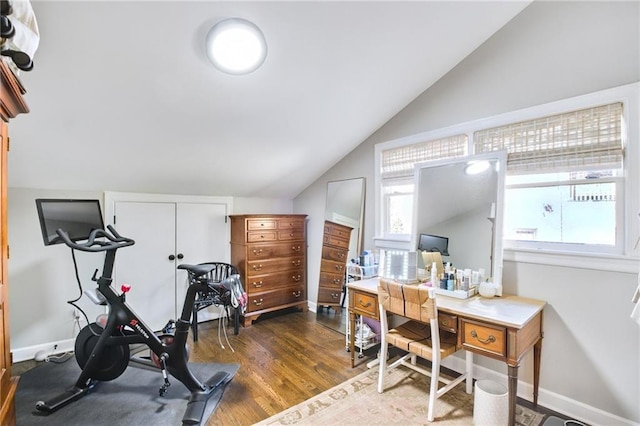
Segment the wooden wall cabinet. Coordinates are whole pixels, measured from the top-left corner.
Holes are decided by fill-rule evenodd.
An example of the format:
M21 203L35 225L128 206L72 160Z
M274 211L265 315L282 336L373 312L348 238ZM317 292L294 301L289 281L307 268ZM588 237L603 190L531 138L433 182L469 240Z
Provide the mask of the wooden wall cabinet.
M317 306L329 306L340 307L345 283L349 249L351 233L353 228L325 220L324 229L318 298Z
M9 120L21 113L25 113L29 111L23 97L26 91L1 57L0 60L0 142L1 146L0 159L0 286L0 425L15 425L15 410L14 399L19 377L11 377L11 362L8 302L8 284L7 280L8 274L7 266L9 253L7 227L7 154L9 146L8 125Z
M307 310L307 268L306 215L231 215L231 263L238 268L248 297L247 307L242 324L247 327L262 314L290 307L298 307L305 311Z

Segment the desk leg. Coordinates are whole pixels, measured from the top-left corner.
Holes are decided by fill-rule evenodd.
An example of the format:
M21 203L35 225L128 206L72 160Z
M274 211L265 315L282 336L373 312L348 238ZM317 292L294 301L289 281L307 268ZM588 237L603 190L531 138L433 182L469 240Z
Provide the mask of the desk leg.
M516 409L517 397L517 391L518 371L519 365L514 366L508 365L508 377L509 409L509 426L515 426Z
M354 312L350 311L349 314L349 343L351 362L351 367L354 368L355 364L355 335L354 337L355 330L355 326L356 316Z
M539 382L540 370L541 358L542 338L540 338L534 346L533 360L534 362L534 375L533 379L534 383L533 382L534 387L533 392L533 402L534 408L537 407L538 397Z

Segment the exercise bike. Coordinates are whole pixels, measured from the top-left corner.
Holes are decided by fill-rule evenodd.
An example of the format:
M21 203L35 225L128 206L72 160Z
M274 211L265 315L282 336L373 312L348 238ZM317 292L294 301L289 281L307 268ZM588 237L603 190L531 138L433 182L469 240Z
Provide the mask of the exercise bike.
M91 231L89 238L82 243L72 241L68 233L61 229L55 231L64 243L71 248L87 252L106 252L102 274L98 279L96 270L92 278L97 284L97 291L91 299L109 306L106 320L89 324L80 331L75 341L75 357L82 371L74 386L48 401L38 401L35 408L40 412L51 413L89 393L97 382L114 380L125 371L130 362L142 367L161 371L164 380L158 394L163 397L170 385L169 374L184 384L191 393L183 419L183 424L197 424L201 422L209 398L223 390L233 376L226 371L218 371L203 384L193 375L188 366L187 340L194 300L198 292L206 291L208 284L206 275L213 269L214 265L179 265L178 268L186 270L189 277L189 285L180 317L176 322L170 321L171 327L164 327L165 334L156 335L124 300L129 286L123 285L119 295L111 285L116 251L121 248L134 245L136 241L119 235L110 224L106 230L98 229ZM135 358L131 354L140 352L140 348L148 347L150 356Z

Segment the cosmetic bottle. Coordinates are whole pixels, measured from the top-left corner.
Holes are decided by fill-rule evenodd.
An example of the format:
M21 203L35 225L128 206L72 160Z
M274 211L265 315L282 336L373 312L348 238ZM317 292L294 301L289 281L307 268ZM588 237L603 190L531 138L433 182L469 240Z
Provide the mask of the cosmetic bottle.
M437 275L437 271L436 262L433 262L431 266L431 272L430 279L432 287L438 287Z

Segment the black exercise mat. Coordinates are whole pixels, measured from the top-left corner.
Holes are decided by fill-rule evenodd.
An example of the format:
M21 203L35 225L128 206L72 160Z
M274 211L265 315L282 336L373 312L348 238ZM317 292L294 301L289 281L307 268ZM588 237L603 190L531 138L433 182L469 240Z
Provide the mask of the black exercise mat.
M44 363L23 374L20 378L15 399L17 426L62 425L68 426L83 425L99 426L124 425L165 425L170 426L181 425L190 393L182 383L170 376L171 385L164 397L160 397L158 391L163 383L162 373L129 366L122 375L115 380L98 383L91 392L78 400L48 415L44 415L35 409L35 403L54 397L74 385L80 373L80 369L73 357L62 364ZM239 368L239 364L197 363L190 363L189 367L193 373L201 382L205 382L218 371L227 371L233 376ZM218 390L209 400L201 424L205 424L223 396L223 390Z

